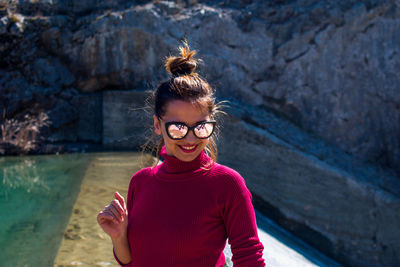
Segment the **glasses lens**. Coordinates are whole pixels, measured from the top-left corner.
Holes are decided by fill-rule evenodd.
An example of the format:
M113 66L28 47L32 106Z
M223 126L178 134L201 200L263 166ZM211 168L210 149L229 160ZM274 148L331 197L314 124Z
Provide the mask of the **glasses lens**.
M173 123L168 126L167 130L170 136L174 139L178 139L183 138L186 134L188 130L188 128L186 125L177 123Z
M198 126L194 128L195 135L199 138L208 138L213 132L214 127L214 123L209 122L205 122L198 125Z

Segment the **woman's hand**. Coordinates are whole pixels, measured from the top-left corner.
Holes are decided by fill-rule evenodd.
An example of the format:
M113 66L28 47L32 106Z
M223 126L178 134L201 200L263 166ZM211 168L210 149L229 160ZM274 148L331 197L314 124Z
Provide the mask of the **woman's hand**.
M118 239L126 237L127 232L128 218L128 214L124 199L118 192L114 192L115 199L98 214L97 219L100 226L104 231L106 233L113 239Z

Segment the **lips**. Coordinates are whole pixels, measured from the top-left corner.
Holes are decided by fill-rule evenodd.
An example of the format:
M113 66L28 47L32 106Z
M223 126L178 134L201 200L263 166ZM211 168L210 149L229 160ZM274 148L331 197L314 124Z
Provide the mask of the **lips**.
M198 145L178 145L181 150L185 153L192 153L197 150Z

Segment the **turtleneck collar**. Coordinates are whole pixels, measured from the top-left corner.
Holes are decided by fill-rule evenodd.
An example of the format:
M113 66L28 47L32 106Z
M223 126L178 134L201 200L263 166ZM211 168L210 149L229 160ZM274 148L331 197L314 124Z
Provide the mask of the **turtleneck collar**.
M168 174L178 174L176 175L202 170L202 166L207 168L210 167L210 163L213 162L211 158L205 154L204 149L193 161L187 162L182 161L175 157L167 154L165 144L160 151L160 155L164 160L160 166L160 170Z

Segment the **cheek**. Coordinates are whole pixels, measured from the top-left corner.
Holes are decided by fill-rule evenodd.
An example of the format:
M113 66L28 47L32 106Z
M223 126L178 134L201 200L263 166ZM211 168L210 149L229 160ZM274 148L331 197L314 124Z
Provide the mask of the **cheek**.
M179 151L177 147L177 142L168 138L169 137L164 137L164 142L166 149L167 154L170 155L175 155L176 152Z
M176 141L175 141L169 138L167 134L164 130L163 128L162 134L161 132L165 145L166 143L166 145L171 147L173 146L178 142Z
M159 128L159 134L162 135L162 136L164 140L164 142L166 142L171 141L168 136L166 132L166 130L163 126L162 128Z
M209 143L209 139L203 139L202 142L202 146L204 147Z

